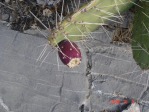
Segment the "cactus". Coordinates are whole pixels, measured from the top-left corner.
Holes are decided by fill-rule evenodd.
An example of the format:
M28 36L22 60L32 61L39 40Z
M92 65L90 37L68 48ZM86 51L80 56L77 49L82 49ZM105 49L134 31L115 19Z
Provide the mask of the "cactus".
M89 33L97 29L100 25L104 25L105 23L105 22L109 21L118 22L113 19L114 18L119 18L121 12L125 11L133 5L136 0L90 0L90 1L81 6L77 11L70 15L66 17L63 21L59 22L56 28L54 29L49 37L49 43L54 46L58 45L59 42L65 39L67 39L71 41L76 41L84 39ZM115 15L118 14L118 16Z
M138 65L143 69L149 69L149 0L143 0L145 1L140 1L139 8L137 5L136 10L136 11L134 19L133 31L132 36L132 46L133 56Z

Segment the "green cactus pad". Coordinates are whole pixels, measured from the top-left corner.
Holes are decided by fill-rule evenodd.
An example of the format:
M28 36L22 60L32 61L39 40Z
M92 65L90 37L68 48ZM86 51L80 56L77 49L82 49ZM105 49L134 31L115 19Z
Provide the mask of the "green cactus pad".
M144 1L140 2L140 4L138 4L142 7L136 7L136 11L134 19L133 31L132 38L132 44L133 56L139 66L143 69L149 69L149 0Z
M115 21L111 18L115 18L118 16L124 11L125 11L133 5L136 0L89 0L91 1L87 3L80 7L80 9L74 13L65 18L62 22L58 23L58 28L52 31L51 35L49 37L49 43L54 46L55 46L61 41L65 39L67 39L71 41L76 41L84 39L89 33L97 29L100 25L104 25L106 21Z
M49 38L49 43L54 46L55 46L61 41L65 39L67 39L71 41L76 41L84 39L89 33L95 30L101 25L105 24L106 21L112 21L112 18L114 18L118 16L121 16L118 14L128 9L136 0L91 0L91 1L87 3L80 7L80 9L74 13L65 18L63 21L58 24L58 28L57 28L54 30L52 32ZM117 16L116 15L117 13Z

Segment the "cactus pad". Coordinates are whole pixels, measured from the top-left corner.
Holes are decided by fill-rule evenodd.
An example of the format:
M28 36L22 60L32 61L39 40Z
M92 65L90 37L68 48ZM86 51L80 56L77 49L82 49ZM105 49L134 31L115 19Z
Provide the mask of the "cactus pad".
M136 11L134 19L133 32L132 37L133 41L132 39L132 44L133 56L139 66L143 69L149 69L149 0L143 1L139 3L141 4L138 4L142 7L136 7Z
M116 21L112 18L119 18L121 12L125 11L133 5L136 0L90 0L90 1L81 6L77 11L72 14L67 16L64 20L58 23L57 28L54 29L49 37L49 43L54 46L58 45L59 42L65 39L67 39L71 41L76 41L84 39L89 33L97 29L100 25L104 25L106 21Z

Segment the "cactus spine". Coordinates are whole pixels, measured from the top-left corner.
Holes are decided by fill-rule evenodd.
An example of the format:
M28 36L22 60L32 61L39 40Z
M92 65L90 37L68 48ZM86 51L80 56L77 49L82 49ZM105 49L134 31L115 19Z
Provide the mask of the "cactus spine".
M120 13L127 10L136 0L90 0L90 1L79 8L78 11L75 12L67 17L62 21L58 23L57 28L53 30L51 35L49 37L49 43L54 46L55 46L61 41L65 39L67 39L71 41L76 41L84 39L89 33L97 29L100 25L104 25L106 21L114 21L113 17L114 18L118 18L119 15L120 17ZM118 16L115 15L117 14Z
M132 44L133 56L139 66L143 69L149 69L149 0L143 0L145 1L140 1L140 4L138 4L142 7L136 7L136 13L134 19L133 31L132 36Z

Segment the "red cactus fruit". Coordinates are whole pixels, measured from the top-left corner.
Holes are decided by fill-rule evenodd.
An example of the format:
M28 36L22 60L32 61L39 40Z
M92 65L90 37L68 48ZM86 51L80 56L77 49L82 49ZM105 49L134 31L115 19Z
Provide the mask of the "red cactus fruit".
M81 62L81 54L80 50L77 45L73 42L71 42L67 40L62 40L62 41L58 43L59 50L58 53L61 60L64 64L71 68L72 68L79 65Z

